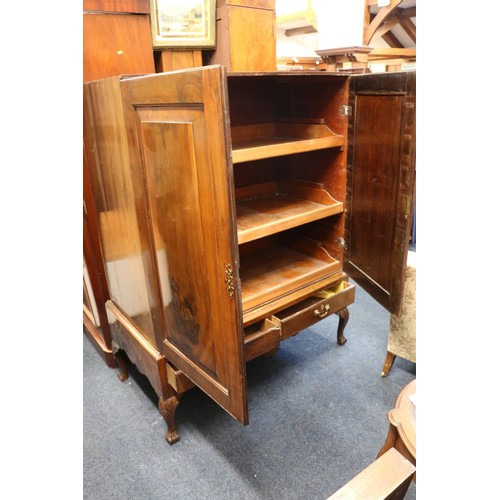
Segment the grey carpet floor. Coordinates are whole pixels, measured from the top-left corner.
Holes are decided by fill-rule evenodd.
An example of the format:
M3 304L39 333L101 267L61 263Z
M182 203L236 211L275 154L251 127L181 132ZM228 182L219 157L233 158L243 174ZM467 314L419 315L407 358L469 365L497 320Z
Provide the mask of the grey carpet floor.
M416 364L397 357L389 377L381 378L380 373L386 351L389 320L387 312L357 285L355 302L350 308L350 319L345 332L348 342L340 348L336 343L337 316L330 317L282 343L275 355L254 360L247 364L247 386L250 424L243 427L200 390L195 389L183 395L176 413L180 441L170 447L164 439L166 425L157 408L157 398L147 379L131 365L129 380L120 383L116 371L107 367L84 335L83 340L83 491L85 499L135 499L308 500L325 499L372 462L385 441L388 428L387 414L402 388L416 377ZM416 486L412 483L405 499L416 499Z

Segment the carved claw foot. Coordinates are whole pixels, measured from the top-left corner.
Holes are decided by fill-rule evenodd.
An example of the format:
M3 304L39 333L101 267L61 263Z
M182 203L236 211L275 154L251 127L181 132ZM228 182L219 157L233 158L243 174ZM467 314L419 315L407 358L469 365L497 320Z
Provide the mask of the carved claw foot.
M171 445L179 441L180 439L175 423L175 412L180 400L179 395L175 394L167 399L160 398L158 405L160 411L167 425L167 431L165 435L166 441Z
M349 313L347 307L335 313L339 316L339 321L337 333L337 345L342 346L348 341L343 334L345 328L349 319Z
M118 376L119 380L123 382L128 379L129 374L126 361L118 345L113 342L112 347L113 356L118 367Z

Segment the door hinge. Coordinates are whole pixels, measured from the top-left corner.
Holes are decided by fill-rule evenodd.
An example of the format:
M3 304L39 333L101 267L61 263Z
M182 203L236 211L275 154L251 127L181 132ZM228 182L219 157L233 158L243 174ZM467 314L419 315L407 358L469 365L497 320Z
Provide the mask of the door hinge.
M409 216L411 211L411 201L409 196L407 195L402 195L402 212L406 215L404 216Z
M232 299L234 295L234 278L232 266L229 264L225 264L225 282L227 291L230 298Z
M345 250L346 248L347 250L347 245L346 241L343 237L339 237L335 240L338 245Z
M339 115L342 116L352 116L352 107L344 104L340 106L339 111Z

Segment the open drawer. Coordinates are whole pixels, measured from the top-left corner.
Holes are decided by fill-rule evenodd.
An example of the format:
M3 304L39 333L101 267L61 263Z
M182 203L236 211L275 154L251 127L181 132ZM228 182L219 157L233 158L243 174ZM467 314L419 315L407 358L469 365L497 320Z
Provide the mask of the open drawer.
M245 361L248 361L278 348L281 338L279 321L272 317L269 317L256 322L248 326L244 329L244 339Z
M347 281L340 281L328 289L322 290L309 297L297 304L281 311L275 314L273 318L281 326L281 337L284 339L299 332L304 329L316 323L327 316L338 312L354 302L355 294L355 286Z

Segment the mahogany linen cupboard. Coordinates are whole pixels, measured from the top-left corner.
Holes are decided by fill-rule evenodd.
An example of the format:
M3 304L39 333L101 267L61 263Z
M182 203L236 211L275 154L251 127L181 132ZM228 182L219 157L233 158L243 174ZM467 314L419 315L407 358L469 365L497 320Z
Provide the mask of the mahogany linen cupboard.
M365 272L356 246L351 249L344 236L354 236L353 228L368 222L353 220L346 192L355 200L356 193L345 187L354 170L348 160L357 150L347 139L355 133L352 124L353 105L366 89L353 92L352 77L333 73L227 73L222 65L149 75L108 78L84 84L84 137L96 214L110 297L106 306L121 377L126 377L126 366L119 354L123 351L149 379L159 397L159 406L167 422L166 440L171 444L179 439L173 415L181 394L196 384L237 420L248 424L245 362L277 349L281 341L332 314L339 314L338 344L346 342L342 332L348 319L347 306L354 301L354 288L344 271L344 253L361 281ZM412 153L411 131L399 132L415 102L408 90L408 73L393 77L387 91L379 82L375 95L397 97L396 129L398 151L391 163L397 171ZM401 185L412 200L411 174L394 179L382 178L368 196L387 204L392 196L399 203ZM371 219L367 230L390 231L381 238L403 243L396 253L404 262L405 236L393 232L391 228L408 230L410 216L404 215L382 225ZM370 151L380 128L371 129L367 143ZM378 233L371 248L376 249Z

